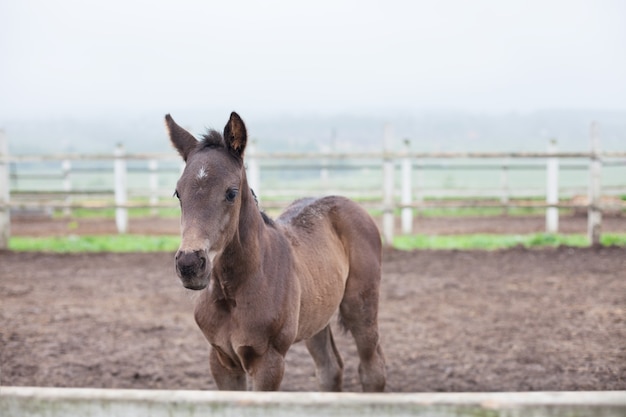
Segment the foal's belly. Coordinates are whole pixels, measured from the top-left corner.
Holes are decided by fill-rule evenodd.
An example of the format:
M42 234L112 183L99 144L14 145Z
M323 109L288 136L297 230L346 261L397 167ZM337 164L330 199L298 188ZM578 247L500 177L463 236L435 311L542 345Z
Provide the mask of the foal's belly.
M338 309L344 294L348 272L348 267L347 262L331 262L320 268L316 268L312 273L308 271L300 274L299 278L301 289L301 299L298 326L297 341L307 339L313 336L326 327L334 314Z

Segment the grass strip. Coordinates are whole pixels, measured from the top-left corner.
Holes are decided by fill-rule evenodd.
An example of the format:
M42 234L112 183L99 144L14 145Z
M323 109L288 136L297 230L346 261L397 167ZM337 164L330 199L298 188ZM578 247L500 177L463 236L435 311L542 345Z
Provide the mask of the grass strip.
M423 249L447 249L470 250L490 250L503 249L518 246L523 246L529 248L554 247L561 246L583 247L588 246L587 236L582 234L558 234L536 233L538 234L512 235L478 234L464 235L422 235L398 236L394 238L394 247L404 250ZM606 246L626 246L626 234L607 234L601 235L601 245Z
M78 236L74 235L62 237L11 237L9 241L9 249L16 251L30 251L64 253L99 252L146 252L169 251L173 252L177 250L180 243L180 236L166 236L128 235L116 235Z
M118 235L76 236L56 237L25 237L15 236L10 238L9 249L16 251L30 251L64 253L97 252L137 252L176 251L180 242L180 236L164 235L155 236L149 235L133 235ZM394 240L394 247L403 250L426 249L490 250L502 249L517 246L533 248L564 246L583 247L588 245L587 237L582 234L555 234L537 233L539 234L513 235L479 234L465 235L423 235L397 236ZM626 234L607 234L602 235L601 244L605 246L626 246Z

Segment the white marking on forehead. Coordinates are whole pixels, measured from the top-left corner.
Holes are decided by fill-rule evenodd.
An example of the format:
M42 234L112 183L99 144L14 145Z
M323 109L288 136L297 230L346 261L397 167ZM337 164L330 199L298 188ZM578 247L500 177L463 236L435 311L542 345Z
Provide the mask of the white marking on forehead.
M206 177L207 175L207 173L204 167L201 167L197 174L197 178L200 179L202 179Z

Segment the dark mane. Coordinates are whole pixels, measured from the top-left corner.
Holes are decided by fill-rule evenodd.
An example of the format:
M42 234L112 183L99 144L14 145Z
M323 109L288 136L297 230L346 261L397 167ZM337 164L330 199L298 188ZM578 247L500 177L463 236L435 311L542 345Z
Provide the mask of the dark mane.
M263 220L266 225L271 227L275 227L275 223L274 220L269 217L265 212L261 211L260 212Z
M275 227L275 223L273 219L270 218L266 213L261 210L259 210L263 220L266 225L271 227ZM253 189L250 189L251 192L258 209L259 204L257 195L256 194Z
M210 149L225 148L225 143L223 138L221 134L215 130L211 129L202 137L199 145L199 149L209 148Z

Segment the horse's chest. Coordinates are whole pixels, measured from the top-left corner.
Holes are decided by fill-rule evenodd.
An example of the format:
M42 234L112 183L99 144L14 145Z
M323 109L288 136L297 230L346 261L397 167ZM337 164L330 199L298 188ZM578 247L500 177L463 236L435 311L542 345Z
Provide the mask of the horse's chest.
M246 345L259 343L259 337L263 333L257 330L264 327L259 321L257 315L252 314L246 309L225 301L214 301L208 302L208 301L199 303L196 307L195 317L198 325L209 342L223 352L231 356L238 345Z
M232 313L232 309L228 305L221 301L215 302L216 301L203 300L196 306L195 313L195 318L198 325L210 343L217 343L229 338L236 329L237 320Z

